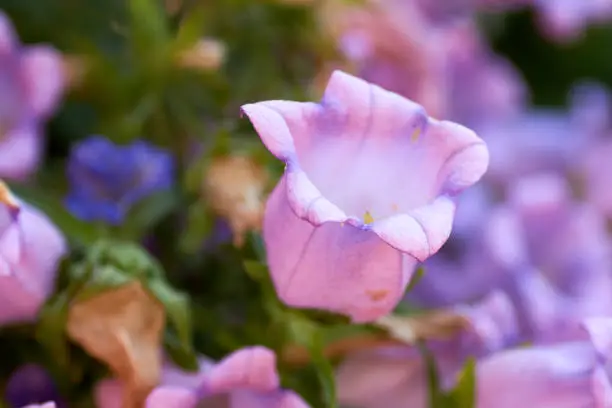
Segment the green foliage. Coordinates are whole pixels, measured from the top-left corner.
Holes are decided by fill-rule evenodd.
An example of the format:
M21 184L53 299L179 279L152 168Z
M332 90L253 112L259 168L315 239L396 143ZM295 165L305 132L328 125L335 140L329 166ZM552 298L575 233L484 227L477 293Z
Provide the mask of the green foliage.
M476 408L476 359L470 358L466 361L462 370L457 377L457 382L454 388L445 392L441 387L436 363L432 354L424 344L420 342L419 347L424 364L428 381L429 408Z

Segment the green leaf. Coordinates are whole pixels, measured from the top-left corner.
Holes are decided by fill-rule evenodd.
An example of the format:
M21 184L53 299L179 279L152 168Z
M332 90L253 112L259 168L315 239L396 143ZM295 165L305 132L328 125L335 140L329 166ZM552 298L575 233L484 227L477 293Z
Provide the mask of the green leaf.
M121 229L124 233L124 237L136 240L139 240L159 222L175 210L180 204L179 194L174 190L160 192L151 196L131 210L126 220Z
M199 7L193 10L190 10L189 14L181 21L175 40L175 46L180 49L186 47L195 43L202 37L203 31L207 17L208 10L204 7Z
M166 313L167 320L173 327L176 331L180 344L186 348L190 347L192 340L192 322L190 310L189 300L188 296L174 289L167 283L159 279L148 282L148 287L151 292L164 306Z
M452 403L452 408L476 408L476 360L473 358L469 358L466 362L460 374L459 375L456 387L449 393L448 398Z
M267 267L258 261L250 260L246 260L242 263L247 274L254 280L259 282L263 281L268 280L268 272Z
M407 293L411 292L418 283L423 277L425 273L425 269L423 266L419 266L413 275L408 285L405 293Z
M309 350L311 360L313 365L316 370L326 404L327 408L337 408L335 377L333 367L331 363L326 357L324 353L325 344L322 335L320 326L294 313L287 313L287 322L291 337L296 343L301 344Z
M273 283L269 275L269 272L267 266L258 261L252 260L245 260L243 263L243 267L248 276L255 281L259 283L262 293L263 300L262 303L265 309L267 309L269 313L275 314L285 309L279 300Z
M135 278L122 272L122 271L113 266L103 265L104 266L95 267L90 279L83 285L79 289L74 299L81 301L90 298L99 294L122 286L134 280Z
M440 381L439 379L438 372L434 357L426 345L422 342L417 342L416 346L419 350L422 358L425 364L424 365L428 382L429 408L450 408L446 402L446 396L441 393Z
M202 155L192 162L187 170L184 175L183 185L186 190L191 193L198 196L201 194L204 174L206 169L210 162L210 157L207 155Z
M58 374L57 378L63 378L62 374L69 365L70 361L69 342L65 330L68 317L69 307L69 300L65 294L59 294L51 299L44 305L39 314L35 334L36 339L52 358L49 360L55 363L51 370ZM66 379L66 384L59 384L63 387L67 387L70 379Z
M134 44L141 51L155 52L155 46L164 45L169 40L170 35L167 18L161 1L157 0L129 0L128 3L131 16L131 25ZM153 47L153 49L147 49L147 47Z
M257 260L263 265L267 265L267 258L266 253L265 244L261 235L261 234L254 231L249 231L246 236L248 245L252 250Z
M90 247L83 262L96 268L103 266L107 266L114 267L123 274L145 280L161 278L165 276L163 269L158 261L152 257L146 250L136 243L127 241L109 240L100 240Z
M165 350L175 364L186 371L197 372L199 368L197 356L191 345L187 348L185 346L178 338L176 334L172 331L167 329L164 336L164 346Z
M187 213L187 229L182 233L179 244L181 251L188 254L192 254L200 251L205 240L210 234L214 225L214 217L200 201L190 206Z
M321 384L327 407L332 408L337 408L338 406L336 395L336 391L335 376L332 364L330 362L324 355L324 343L319 332L314 332L310 339L309 348L311 359L317 371L317 375Z

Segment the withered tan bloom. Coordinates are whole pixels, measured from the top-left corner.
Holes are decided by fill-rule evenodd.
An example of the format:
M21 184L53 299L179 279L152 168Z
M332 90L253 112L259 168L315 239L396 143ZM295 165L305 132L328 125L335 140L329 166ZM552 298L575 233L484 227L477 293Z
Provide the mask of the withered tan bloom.
M355 67L351 71L371 81L376 82L385 88L390 88L406 97L420 102L431 116L441 117L446 109L445 80L445 50L431 45L440 43L444 33L430 24L414 2L402 0L366 0L357 4L339 0L321 1L320 20L323 28L333 38ZM385 67L395 67L396 73L388 71Z
M394 339L410 344L420 340L440 340L449 339L469 325L469 321L462 314L447 310L433 310L414 316L407 317L390 315L381 318L375 323L380 327L386 329Z
M183 5L183 0L164 0L164 2L165 8L168 14L172 15L176 14L180 10Z
M250 230L258 231L261 227L264 209L264 194L269 176L266 170L251 159L243 156L230 156L214 159L208 168L204 180L204 193L212 210L217 214L228 221L234 234L234 245L243 246L245 233Z
M145 290L139 281L135 281L105 292L88 299L74 303L70 307L67 326L68 335L91 355L107 364L117 377L122 381L126 388L122 408L141 408L147 396L160 381L161 369L161 358L160 351L165 318L164 308L152 295Z
M82 82L84 78L87 71L87 62L85 58L80 56L74 55L64 55L62 59L63 68L67 86L70 88L75 88L79 86Z
M203 38L195 44L192 48L185 50L178 54L177 61L180 67L202 70L213 70L217 69L223 64L226 53L226 48L224 44L216 39L208 38Z

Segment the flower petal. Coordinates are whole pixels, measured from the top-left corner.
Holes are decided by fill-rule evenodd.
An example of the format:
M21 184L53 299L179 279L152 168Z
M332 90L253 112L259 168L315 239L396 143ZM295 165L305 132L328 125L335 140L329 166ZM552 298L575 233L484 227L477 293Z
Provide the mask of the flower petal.
M371 229L383 240L393 247L413 257L422 262L430 256L438 251L447 240L450 235L456 206L453 200L446 196L441 196L429 205L415 209L409 213L389 217L373 223Z
M474 132L457 124L429 119L421 106L400 96L337 70L332 75L320 105L275 101L246 105L243 109L271 152L286 162L285 174L267 202L263 227L272 278L282 300L292 306L322 308L349 315L356 323L371 320L391 311L400 298L413 272L417 260L424 260L440 249L450 234L455 210L454 196L481 178L488 165L488 152L484 143Z
M357 140L372 137L380 138L393 137L404 137L409 140L415 131L420 133L427 124L427 117L424 109L419 105L395 93L386 90L349 74L337 70L332 73L321 104L325 107L327 116L335 117L335 122L343 124L339 135L335 132L330 137L346 137Z
M612 357L612 318L598 318L594 317L586 319L583 323L583 326L588 333L591 341L594 347L601 356L607 361Z
M293 392L281 390L263 394L249 391L241 391L232 393L230 399L231 403L229 408L309 408L309 406L300 396Z
M262 141L273 155L282 160L286 161L296 156L296 149L294 143L294 138L283 116L275 110L266 105L257 103L241 106L242 112L246 114L260 136Z
M222 393L238 389L242 389L262 391L269 391L278 388L280 380L276 371L276 356L272 351L264 347L258 346L244 348L233 353L228 356L211 369L204 384L206 391L212 393Z
M610 402L601 399L606 392L602 392L601 378L593 350L587 342L577 342L545 347L522 348L496 354L478 364L478 377L477 398L479 407L514 408L518 406L562 408L587 407L607 407Z
M288 304L298 307L322 308L349 315L357 322L372 320L391 311L401 297L417 263L412 257L405 255L388 245L374 233L348 224L325 223L317 227L297 217L291 208L287 196L283 191L285 183L284 178L269 198L264 219L264 235L270 269L279 297Z
M403 355L405 347L401 348L385 350L384 354L376 350L352 355L343 361L337 371L336 379L338 399L342 404L367 408L377 408L381 407L390 408L423 408L427 406L427 402L425 369L417 353L410 358Z
M121 408L123 396L123 386L120 381L113 379L104 379L106 380L99 381L95 387L94 392L94 399L97 408Z
M240 109L246 114L268 149L279 159L286 160L295 155L301 155L308 150L316 141L317 124L322 110L321 106L315 103L274 100L245 105Z
M8 179L19 180L23 180L32 174L37 168L40 161L43 142L35 126L29 123L17 127L9 131L0 141L0 177Z
M154 389L148 396L145 403L145 408L195 408L198 401L198 397L196 393L190 389L174 386L164 386ZM109 407L99 407L102 408L111 408Z
M15 31L13 25L8 16L4 12L0 12L0 53L4 54L13 52L13 51L17 44L17 39Z
M63 66L60 54L54 48L43 46L33 46L28 48L22 53L21 67L27 86L29 103L34 114L45 116L49 115L54 109L58 103L65 86L65 82Z
M438 180L441 191L453 195L474 184L482 178L489 166L489 154L486 144L471 130L461 125L451 122L431 119L425 139L430 144L433 151L432 155L438 156L444 160L438 175Z

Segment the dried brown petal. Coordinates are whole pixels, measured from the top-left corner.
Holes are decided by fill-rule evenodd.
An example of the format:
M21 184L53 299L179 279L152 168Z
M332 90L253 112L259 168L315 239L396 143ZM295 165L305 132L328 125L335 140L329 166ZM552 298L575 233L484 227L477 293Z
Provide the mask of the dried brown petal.
M265 169L247 157L237 156L216 158L209 167L204 182L204 192L213 211L223 218L227 219L234 234L234 243L238 246L242 245L245 233L250 230L260 230L262 222L264 207L264 194L268 179L268 174Z
M134 281L116 289L105 292L86 300L76 302L70 306L67 328L68 335L91 355L107 364L114 373L127 386L122 408L140 408L146 397L159 382L161 370L161 359L160 350L165 319L164 308L154 297L145 290L139 281Z
M204 70L214 70L219 68L222 64L225 58L226 50L224 44L217 40L208 38L204 38L196 43L193 48L181 52L178 56L178 63L181 67Z
M164 2L165 8L168 14L173 15L179 12L183 5L183 0L164 0Z
M87 64L86 59L80 56L70 55L64 55L62 61L64 73L68 87L73 88L78 87L83 81L87 71Z

